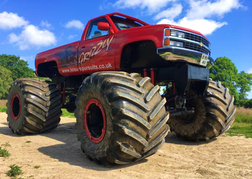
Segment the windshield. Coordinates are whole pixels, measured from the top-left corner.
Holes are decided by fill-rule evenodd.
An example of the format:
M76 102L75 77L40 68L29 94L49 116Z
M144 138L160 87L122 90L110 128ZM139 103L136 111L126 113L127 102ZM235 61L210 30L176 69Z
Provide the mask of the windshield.
M118 29L121 30L132 28L136 27L145 26L139 22L132 19L127 18L122 16L117 15L114 15L110 16L110 17Z

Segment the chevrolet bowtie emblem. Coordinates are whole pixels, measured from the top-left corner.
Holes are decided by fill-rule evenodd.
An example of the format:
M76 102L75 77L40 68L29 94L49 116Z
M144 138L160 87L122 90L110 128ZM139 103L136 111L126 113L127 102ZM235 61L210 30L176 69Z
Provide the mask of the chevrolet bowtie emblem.
M198 44L202 47L203 47L203 43L201 42Z

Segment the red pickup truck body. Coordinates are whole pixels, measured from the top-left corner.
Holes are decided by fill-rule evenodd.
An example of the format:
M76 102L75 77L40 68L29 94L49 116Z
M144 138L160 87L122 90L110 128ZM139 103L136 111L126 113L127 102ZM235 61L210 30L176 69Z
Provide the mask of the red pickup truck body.
M183 60L200 65L200 59L203 53L187 48L186 53L189 51L196 54L197 58L177 58L181 56L179 51L176 58L170 59L171 55L169 53L174 52L174 49L180 51L185 51L185 49L172 47L169 52L168 54L164 45L165 29L175 29L184 32L188 32L196 37L201 39L196 42L201 46L203 45L201 41L203 40L206 42L205 47L207 58L210 54L209 43L204 35L196 31L172 25L150 25L138 19L119 13L112 13L92 19L87 24L80 41L75 42L62 46L37 54L35 63L37 76L51 76L46 72L53 71L49 68L57 66L58 73L62 76L71 76L87 74L100 71L105 71L122 70L122 57L125 47L129 44L143 41L147 42L151 42L155 49L152 55L146 55L153 58L146 64L143 67L147 68L164 66L167 60ZM108 22L110 26L109 32L105 35L94 38L89 38L88 36L90 24L95 21L104 18ZM137 27L120 30L118 28L112 19L119 17L122 19L128 19L140 26ZM136 62L129 68L142 68L141 64L145 61L142 58L142 62Z
M68 112L75 113L77 136L81 144L81 148L88 158L100 164L108 165L113 164L127 164L152 155L165 142L165 138L169 131L168 125L177 135L189 140L208 140L216 137L227 130L233 122L235 112L234 99L220 82L215 83L209 79L208 61L211 65L210 50L210 44L206 37L195 31L172 25L151 25L132 17L118 13L113 13L98 17L89 21L84 31L80 41L75 42L40 53L36 57L36 72L38 76L49 77L50 81L24 78L15 80L11 87L7 105L7 110L9 125L13 132L19 134L31 134L49 131L56 128L60 121L61 108L65 108ZM159 85L163 86L163 93L160 97L161 91Z

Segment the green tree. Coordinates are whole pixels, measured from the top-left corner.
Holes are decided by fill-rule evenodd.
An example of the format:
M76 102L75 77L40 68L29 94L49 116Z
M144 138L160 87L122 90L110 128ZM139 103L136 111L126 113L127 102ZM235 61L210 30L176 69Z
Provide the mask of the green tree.
M236 67L232 61L226 57L220 57L215 60L213 67L210 70L210 78L211 78L215 81L221 81L224 86L228 88L229 88L231 94L235 97L236 101L236 104L243 106L247 101L247 92L251 91L252 79L252 74L248 74L243 71L239 73Z
M252 108L252 99L248 100L246 100L244 106L246 108Z
M246 99L248 94L246 93L250 91L251 91L252 79L252 74L248 74L243 71L239 73L239 77L237 82L237 86L239 89L239 100L244 100Z
M14 80L18 78L25 77L29 77L34 78L33 71L32 69L28 68L28 63L25 61L14 55L9 55L3 54L1 55L0 56L0 62L1 66L11 71L12 73L12 79Z
M210 78L211 78L215 81L221 81L221 82L225 87L229 88L230 92L236 99L237 100L239 100L239 95L236 86L239 76L238 71L236 67L229 58L225 57L220 57L215 60L214 64L210 70Z
M6 99L7 93L8 95L8 91L10 87L13 82L12 76L12 72L9 70L1 66L0 67L0 99Z

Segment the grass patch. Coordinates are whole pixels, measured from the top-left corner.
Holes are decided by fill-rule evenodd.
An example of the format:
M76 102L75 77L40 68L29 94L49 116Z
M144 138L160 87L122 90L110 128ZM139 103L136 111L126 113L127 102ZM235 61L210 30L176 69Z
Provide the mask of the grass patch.
M235 121L238 123L245 123L252 124L252 109L240 108L238 108L236 114L235 118L237 119Z
M247 138L252 138L252 124L242 123L234 122L232 126L227 132L230 136L241 136L243 135Z
M18 175L22 174L22 172L21 167L18 166L14 164L15 165L11 165L10 167L11 169L7 172L7 176L12 177L14 177Z
M238 108L237 107L237 111L235 117L235 121L232 125L231 128L226 132L231 136L245 136L247 138L252 138L252 109Z
M74 113L69 113L66 109L62 109L62 117L64 117L75 118Z
M27 141L24 143L31 143L31 141Z
M10 147L11 146L9 142L5 142L7 143L0 145L6 147Z
M75 118L74 113L69 113L66 109L62 109L62 117L64 117ZM0 106L0 112L6 112L7 108L6 106Z
M7 108L6 106L0 106L0 112L6 112Z
M2 157L6 158L10 156L9 152L5 149L2 149L0 146L0 157Z
M36 169L39 169L40 167L41 166L37 165L33 167Z

